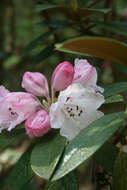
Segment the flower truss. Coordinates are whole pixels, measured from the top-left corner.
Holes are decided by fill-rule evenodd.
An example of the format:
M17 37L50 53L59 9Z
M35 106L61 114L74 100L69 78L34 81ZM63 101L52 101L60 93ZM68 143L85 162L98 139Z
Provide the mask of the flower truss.
M2 86L0 86L0 131L5 129L10 131L14 128L19 124L25 121L25 130L29 137L40 137L47 133L51 128L60 129L60 135L65 136L68 140L72 140L83 128L87 127L90 123L104 115L103 113L97 109L104 103L103 89L97 85L97 75L96 68L89 64L87 60L83 59L76 59L74 68L71 63L65 61L59 64L54 71L51 80L51 97L50 97L47 79L43 74L36 72L26 72L23 77L22 86L27 92L10 92ZM45 99L41 103L37 97L38 96L47 98ZM57 98L56 96L56 92L60 92Z

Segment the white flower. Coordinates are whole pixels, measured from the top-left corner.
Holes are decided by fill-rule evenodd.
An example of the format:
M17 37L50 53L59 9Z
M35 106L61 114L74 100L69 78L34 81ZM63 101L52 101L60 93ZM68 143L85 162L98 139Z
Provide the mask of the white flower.
M55 128L56 129L60 128L60 133L61 135L66 137L68 140L72 140L83 128L87 127L90 123L104 115L103 114L103 113L97 110L104 102L104 96L98 92L96 92L94 88L85 88L80 84L78 83L70 85L66 90L60 92L57 102L51 104L50 112L50 116L51 128Z

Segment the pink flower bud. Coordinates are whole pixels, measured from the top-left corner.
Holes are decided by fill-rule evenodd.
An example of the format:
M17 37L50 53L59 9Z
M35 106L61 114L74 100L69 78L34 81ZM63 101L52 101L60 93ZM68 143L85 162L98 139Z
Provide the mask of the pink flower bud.
M66 89L72 82L74 74L74 70L72 65L70 65L72 64L66 61L65 61L61 63L60 63L55 69L53 73L51 81L52 83L52 88L53 92L60 91Z
M32 138L33 137L40 137L47 133L50 128L50 121L48 112L45 111L45 110L42 110L38 111L38 112L34 114L26 120L25 125L26 132L28 135L28 136Z
M17 125L21 123L29 117L38 110L40 109L40 103L35 96L32 95L32 94L20 92L13 92L11 93L7 93L7 94L0 102L0 133L3 129L7 129L9 131L15 127Z
M95 86L96 86L97 79L97 75L96 68L94 66L90 65L88 61L85 59L77 59L76 58L75 63L74 72L75 70L74 76L73 83L79 83L83 85L84 87Z
M26 91L31 93L36 96L45 96L45 97L49 96L48 82L47 81L46 77L42 74L38 72L25 72L24 77L23 75L22 86Z

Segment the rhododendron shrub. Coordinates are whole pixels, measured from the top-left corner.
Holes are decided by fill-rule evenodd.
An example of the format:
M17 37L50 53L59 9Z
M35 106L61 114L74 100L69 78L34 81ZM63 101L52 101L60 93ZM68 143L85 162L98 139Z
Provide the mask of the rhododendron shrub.
M126 7L120 6L120 3L109 0L101 1L95 0L85 1L81 0L59 1L29 1L25 3L20 1L20 5L15 1L11 0L5 3L7 7L3 6L5 1L1 1L0 8L0 22L1 26L0 31L0 73L1 77L0 90L0 190L24 190L28 189L35 190L79 190L83 189L110 190L127 190L127 146L127 84L126 80L127 68L127 47L126 42L127 36L126 23ZM22 17L16 16L22 14L22 7L25 14L32 24L32 26L26 27L28 23L25 20L25 26L23 30L19 30L22 25ZM21 52L20 49L24 44L24 35L28 34L26 42L33 36L36 36L35 32L39 34L36 38L29 43ZM36 22L36 14L32 14L35 6L38 13L39 22ZM3 22L2 18L6 15L7 27L3 26ZM30 14L26 13L29 4L29 8ZM19 42L12 42L20 37ZM15 21L14 16L19 23L12 23ZM117 13L117 6L121 9ZM5 38L6 43L2 44ZM18 32L14 30L18 27ZM23 32L26 28L27 32Z

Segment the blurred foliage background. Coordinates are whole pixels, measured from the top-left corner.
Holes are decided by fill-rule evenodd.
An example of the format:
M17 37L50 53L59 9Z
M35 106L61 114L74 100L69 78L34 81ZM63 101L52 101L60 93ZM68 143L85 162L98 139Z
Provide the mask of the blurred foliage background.
M23 0L19 1L13 0L1 0L0 7L0 67L0 83L3 84L11 90L13 91L21 88L20 86L22 74L27 70L36 71L40 71L47 75L50 77L53 70L56 65L61 61L65 60L69 60L73 63L75 56L70 54L62 53L54 50L54 44L61 42L65 40L73 37L86 36L88 35L93 36L106 36L121 40L126 43L127 39L127 33L126 29L127 25L127 5L126 0L114 0L116 1L111 0L89 1L85 0L75 1L56 1L49 0L51 1L39 1L35 0L27 1ZM71 7L70 14L72 10L76 5L80 8L105 9L110 8L109 13L105 14L98 13L92 14L91 18L85 16L81 18L82 15L76 17L61 10L52 11L50 8L48 12L48 10L47 4L48 6L57 5ZM118 65L116 66L109 64L104 61L98 60L93 58L89 60L94 64L98 66L99 70L104 68L101 66L108 67L106 70L106 75L100 75L100 78L106 82L112 82L112 80L117 80L118 70L126 75L127 71L124 67ZM123 76L122 74L118 80L122 80ZM80 14L80 9L78 13ZM110 62L108 60L105 61Z
M60 0L52 0L48 1L44 0L1 0L0 3L0 83L6 86L10 91L21 91L21 82L22 76L25 71L38 71L43 73L48 77L49 81L53 70L60 61L67 60L74 62L75 57L82 58L87 58L92 64L96 66L99 74L99 84L104 85L114 82L127 80L127 66L107 59L99 59L92 57L70 54L56 50L55 45L64 41L75 37L90 36L96 36L109 37L113 39L116 39L127 44L127 0ZM17 145L6 151L0 157L1 170L0 181L4 180L6 175L6 170L8 171L11 165L12 165L17 161L28 144L25 140L23 143L17 143ZM98 189L110 189L110 184L111 176L104 173L102 168L98 168L98 179L106 183L102 184L98 183ZM84 185L86 175L91 176L91 171L86 169L85 175L84 173L84 166L81 166L81 169L79 170L80 176L79 180L80 184L80 189L83 190L87 189ZM25 189L43 189L44 182L36 177L35 178ZM92 14L86 11L88 8L92 10ZM88 189L92 189L90 182Z

